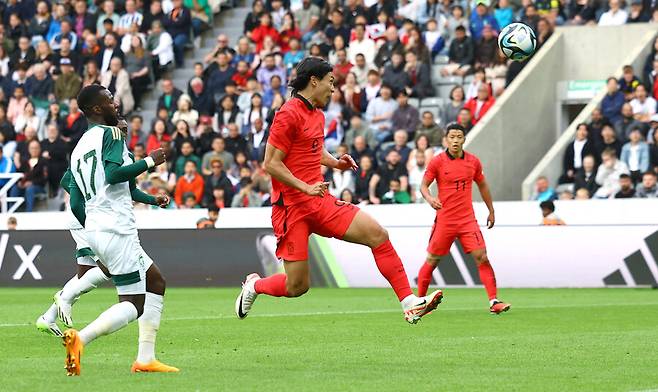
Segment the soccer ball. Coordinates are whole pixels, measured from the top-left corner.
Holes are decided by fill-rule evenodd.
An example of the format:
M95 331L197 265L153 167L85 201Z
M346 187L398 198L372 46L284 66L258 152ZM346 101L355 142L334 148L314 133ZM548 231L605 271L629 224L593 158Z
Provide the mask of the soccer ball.
M504 28L500 33L498 39L498 46L506 57L514 61L523 61L529 57L534 53L536 46L536 36L532 28L525 24L521 23L512 23Z

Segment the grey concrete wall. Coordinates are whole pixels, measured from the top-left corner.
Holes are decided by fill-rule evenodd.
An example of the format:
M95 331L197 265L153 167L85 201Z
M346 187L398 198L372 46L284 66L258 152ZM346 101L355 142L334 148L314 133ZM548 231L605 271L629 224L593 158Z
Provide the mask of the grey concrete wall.
M496 104L468 136L466 149L481 157L495 200L520 200L522 196L523 182L555 143L560 130L556 115L558 108L556 85L559 81L570 80L603 79L620 72L621 66L637 59L648 44L656 30L655 25L637 24L614 27L571 27L559 28L548 42L508 88ZM555 176L554 168L544 165L547 175ZM561 140L569 140L572 136L562 135Z
M584 32L569 28L565 29L565 42L573 42L566 47L570 64L565 68L570 70L569 76L571 80L586 79L604 79L610 76L621 77L623 65L631 64L635 70L641 70L647 56L650 52L657 32L655 26L644 24L619 27L607 27L588 29ZM599 106L605 94L604 88L597 95L581 112L531 171L524 180L522 186L522 198L527 201L532 193L536 178L542 175L548 177L551 183L555 184L562 172L562 157L567 145L574 140L577 124L589 121L592 111ZM578 67L573 52L580 53L584 56L588 55L595 59L606 58L608 50L607 46L613 46L619 50L619 60L614 64L610 64L612 71L603 65L606 61L593 61L592 72L588 72L586 68L582 66ZM573 43L581 39L594 41L592 48L583 49L582 44ZM624 50L618 48L629 48Z

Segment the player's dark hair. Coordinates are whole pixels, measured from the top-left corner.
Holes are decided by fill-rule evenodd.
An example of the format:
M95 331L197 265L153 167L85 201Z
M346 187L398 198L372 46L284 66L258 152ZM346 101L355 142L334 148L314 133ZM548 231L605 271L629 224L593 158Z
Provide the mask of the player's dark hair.
M99 84L92 84L82 88L79 93L77 97L78 105L81 111L87 116L91 114L91 110L93 106L97 105L101 96L100 92L106 88Z
M554 212L555 210L555 206L553 202L551 201L545 201L540 203L540 209L544 210L545 209L550 210L548 211Z
M454 130L461 131L465 136L466 132L466 131L464 127L458 123L454 122L452 122L448 124L446 128L446 136L450 131Z
M312 77L315 77L322 80L327 74L333 70L333 67L324 59L317 57L306 57L296 66L296 78L290 81L289 86L293 89L292 93L295 94L297 91L302 90L307 87Z

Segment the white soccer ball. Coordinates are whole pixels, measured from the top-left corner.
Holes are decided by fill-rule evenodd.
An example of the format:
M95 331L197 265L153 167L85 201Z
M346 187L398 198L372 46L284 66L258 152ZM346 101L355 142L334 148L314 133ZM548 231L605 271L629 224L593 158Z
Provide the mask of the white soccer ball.
M498 46L506 57L514 61L523 61L529 57L534 53L536 46L536 36L532 28L525 24L521 23L513 23L503 28L498 37Z

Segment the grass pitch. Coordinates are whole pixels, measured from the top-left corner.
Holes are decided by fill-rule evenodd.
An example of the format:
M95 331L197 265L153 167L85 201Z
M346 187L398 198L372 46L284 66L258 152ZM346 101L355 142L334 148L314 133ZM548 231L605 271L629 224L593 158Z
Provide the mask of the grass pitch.
M381 289L313 289L299 300L259 297L249 318L240 322L232 312L237 289L170 289L166 295L164 319L158 336L157 355L163 362L182 368L179 374L132 374L128 371L137 351L137 322L113 335L100 338L85 349L81 377L65 377L64 352L59 339L39 333L31 324L50 304L52 289L0 289L0 380L1 391L218 391L222 390L295 391L416 391L420 390L617 391L657 390L658 386L658 291L625 289L591 290L501 290L501 297L513 304L512 311L500 316L489 315L483 289L448 289L438 310L414 326L406 324L392 291ZM86 295L74 306L75 325L81 328L115 300L114 289L101 289Z

